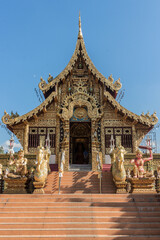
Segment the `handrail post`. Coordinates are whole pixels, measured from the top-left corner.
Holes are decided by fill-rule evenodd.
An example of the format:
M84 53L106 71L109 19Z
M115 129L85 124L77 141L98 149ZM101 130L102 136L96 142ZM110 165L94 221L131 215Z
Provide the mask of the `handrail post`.
M100 172L100 195L102 192L102 172Z
M102 165L101 160L99 155L99 151L97 154L97 168L99 172L100 184L99 188L100 186L100 195L102 191Z
M60 187L61 189L61 179L63 176L63 172L64 166L63 166L65 162L65 153L63 150L61 157L60 164L59 177L59 183L58 194L60 194L60 189L61 191Z
M60 189L61 181L61 177L59 175L59 189L58 194L60 194ZM60 174L60 173L59 172L59 174Z

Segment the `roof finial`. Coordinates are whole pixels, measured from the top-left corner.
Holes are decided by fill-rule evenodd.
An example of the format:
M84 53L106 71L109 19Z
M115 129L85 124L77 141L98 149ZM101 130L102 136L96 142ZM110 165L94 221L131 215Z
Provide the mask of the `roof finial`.
M79 12L79 29L78 38L81 39L83 38L81 27L81 21L80 10Z

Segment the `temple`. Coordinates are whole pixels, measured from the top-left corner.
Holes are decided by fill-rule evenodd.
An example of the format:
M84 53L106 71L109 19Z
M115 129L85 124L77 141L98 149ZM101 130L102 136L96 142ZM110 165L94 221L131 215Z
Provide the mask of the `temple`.
M10 115L5 111L2 121L18 138L23 148L18 153L14 153L14 140L11 136L8 154L0 154L0 238L5 239L89 239L123 239L127 240L134 239L152 239L156 240L160 239L160 154L152 154L152 147L139 145L143 138L155 125L159 121L155 113L138 115L126 109L117 102L116 97L122 86L119 78L115 82L111 74L107 79L98 71L87 54L81 28L81 20L79 15L79 31L75 50L71 59L65 69L55 78L49 74L48 81L40 79L39 88L43 92L45 99L39 106L22 116ZM140 149L146 149L147 153L143 154Z
M40 79L39 88L43 92L45 99L40 105L31 111L21 116L13 118L6 111L1 120L5 123L8 129L12 131L18 138L24 150L25 154L35 154L36 150L39 145L44 146L48 135L50 140L51 153L54 157L56 163L60 163L60 153L65 150L65 171L69 170L74 165L88 165L92 170L96 170L96 160L97 152L101 152L103 161L105 164L106 157L110 151L111 137L113 138L115 146L122 145L128 153L135 153L144 136L151 130L158 121L156 113L144 115L144 112L140 116L126 109L116 101L116 97L122 86L119 78L115 82L111 74L107 79L98 71L89 57L86 50L81 27L81 19L79 15L79 31L75 50L66 68L55 78L49 74L47 82L42 78Z

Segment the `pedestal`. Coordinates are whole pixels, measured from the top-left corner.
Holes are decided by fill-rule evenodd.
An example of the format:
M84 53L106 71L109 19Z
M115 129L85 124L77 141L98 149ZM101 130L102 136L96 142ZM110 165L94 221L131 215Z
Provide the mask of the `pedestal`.
M122 182L114 181L116 186L116 193L121 194L123 194L127 193L126 188L127 183L124 181Z
M7 188L5 189L3 193L6 194L25 194L27 193L26 186L27 178L25 177L21 178L16 178L18 179L10 178L4 178L4 180L7 184Z
M131 192L134 193L156 193L155 186L155 177L151 177L153 178L130 178L129 180L131 183Z
M45 182L33 182L33 184L35 188L34 192L32 193L35 194L44 194L44 190Z
M0 177L0 193L3 193L4 183L3 177L1 175Z
M157 193L160 193L160 179L159 177L156 181L157 185L156 183L157 187L156 190L157 188Z

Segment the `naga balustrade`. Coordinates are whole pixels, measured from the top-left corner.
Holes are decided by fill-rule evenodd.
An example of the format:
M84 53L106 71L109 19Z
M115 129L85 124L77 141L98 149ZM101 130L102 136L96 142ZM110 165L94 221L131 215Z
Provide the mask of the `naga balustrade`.
M59 192L58 193L60 194L61 180L61 179L63 176L64 167L65 161L65 151L62 151L60 162L59 176Z

